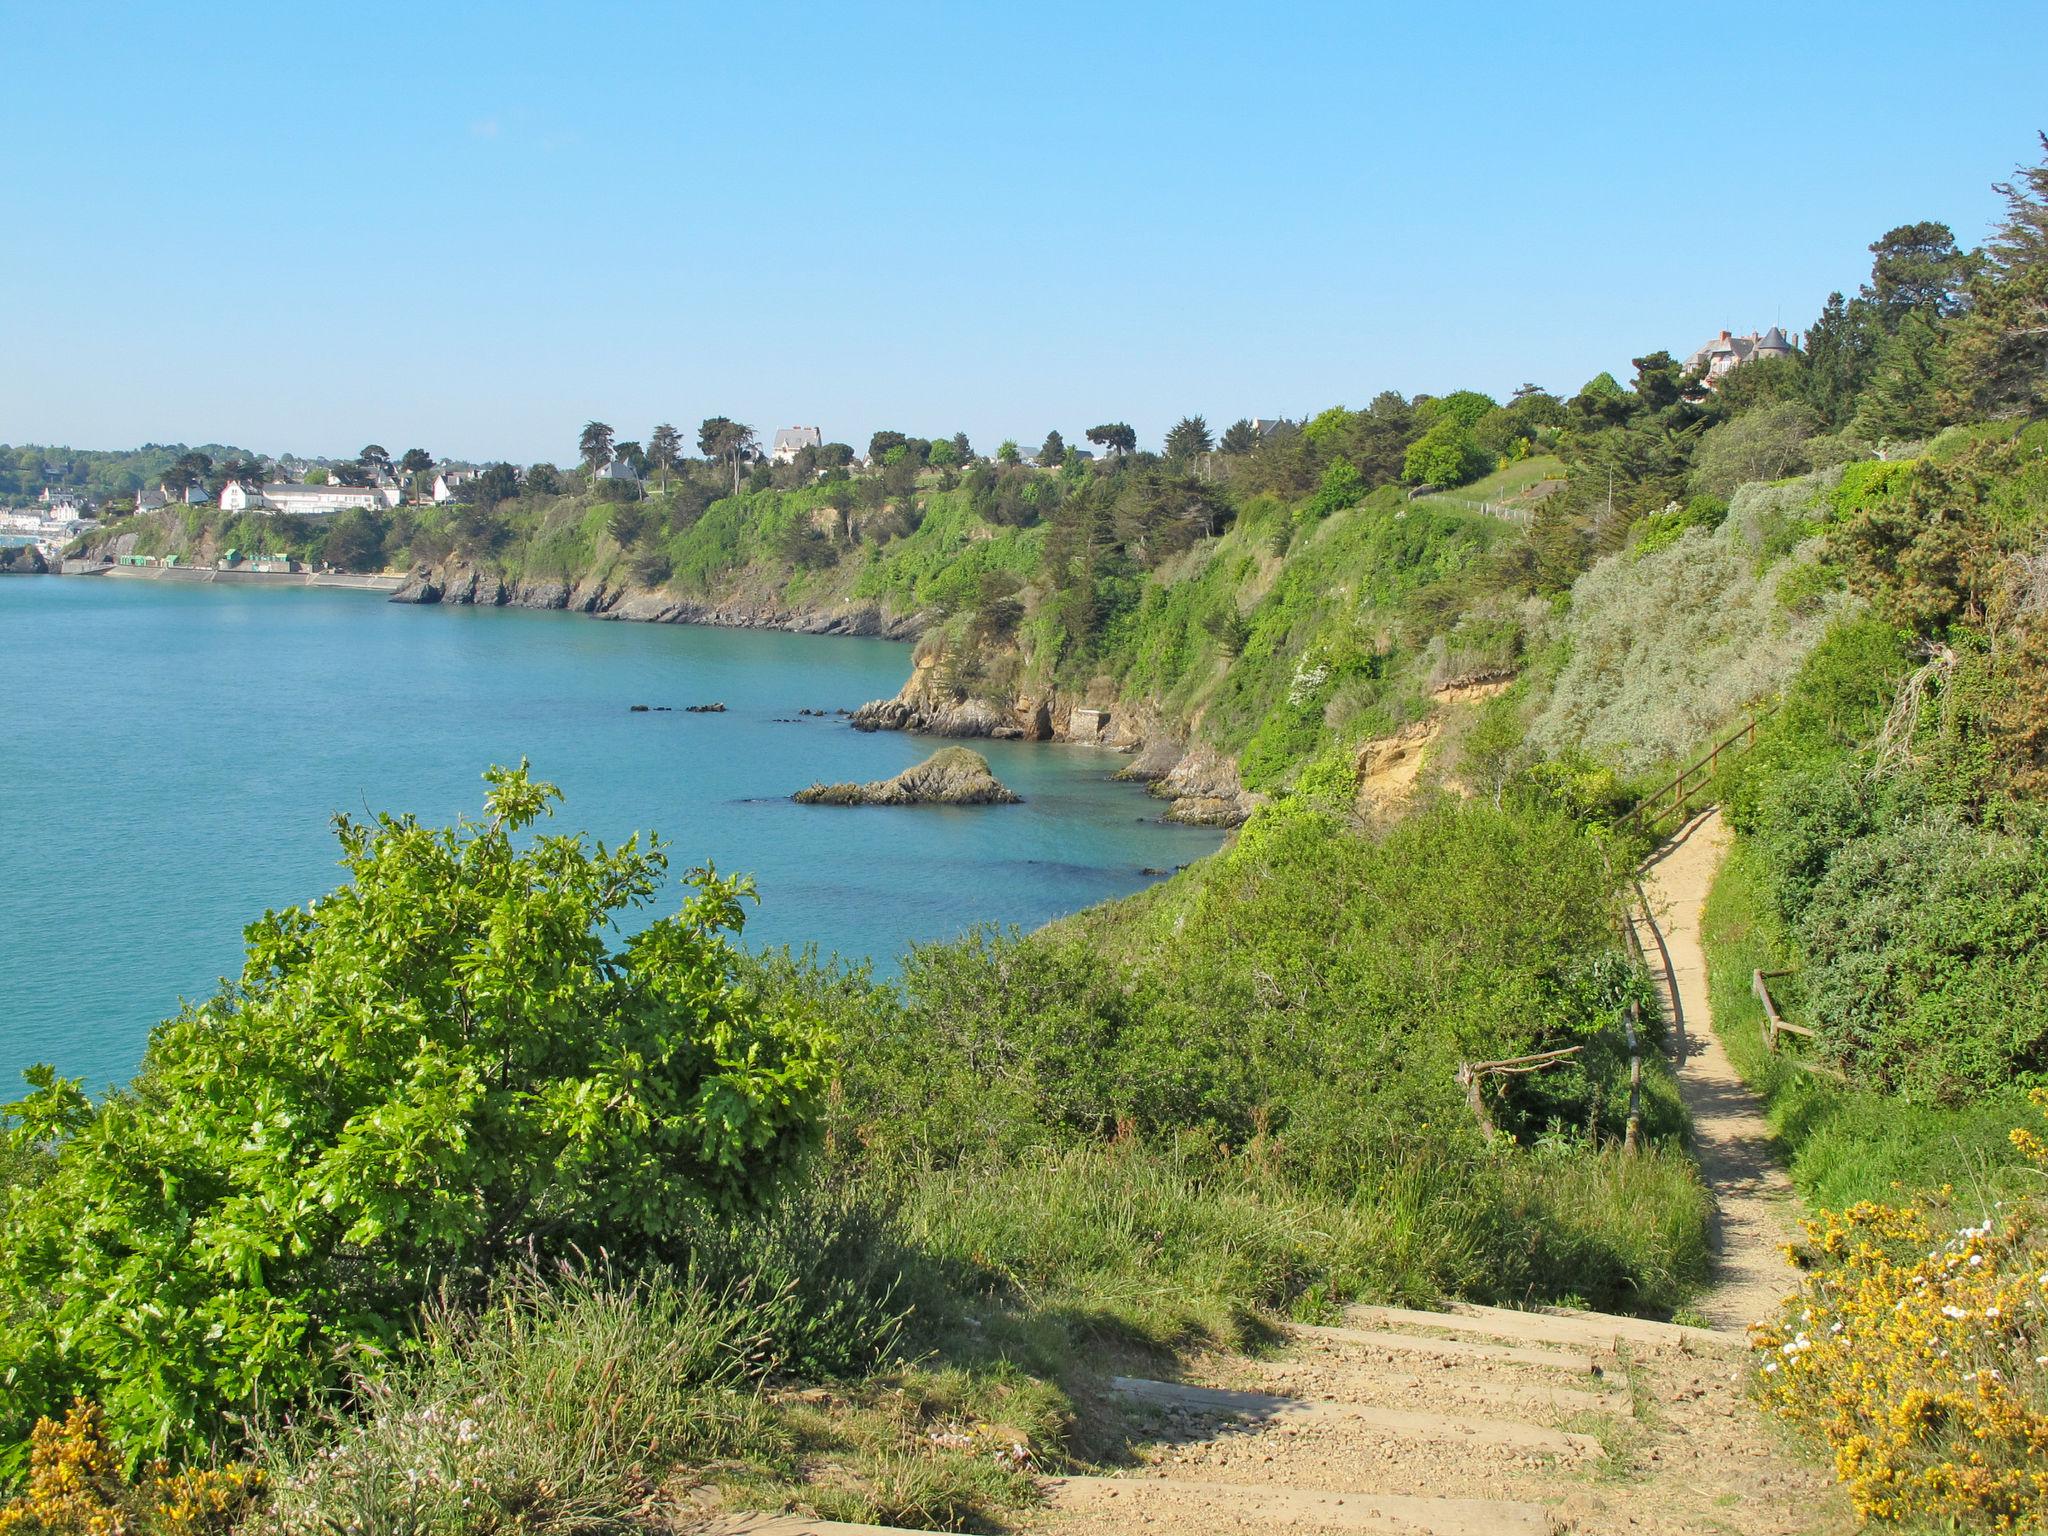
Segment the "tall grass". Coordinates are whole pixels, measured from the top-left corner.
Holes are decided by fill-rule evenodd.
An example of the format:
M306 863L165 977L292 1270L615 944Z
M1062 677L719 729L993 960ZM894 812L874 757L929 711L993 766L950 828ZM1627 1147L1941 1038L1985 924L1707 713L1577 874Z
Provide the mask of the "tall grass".
M987 1298L1056 1316L1077 1333L1163 1347L1241 1339L1267 1314L1316 1319L1348 1299L1379 1299L1429 1304L1448 1293L1495 1301L1573 1300L1637 1311L1668 1312L1705 1278L1707 1200L1689 1162L1676 1152L1626 1156L1616 1149L1477 1153L1446 1137L1370 1170L1346 1193L1322 1191L1248 1156L1229 1156L1201 1147L1079 1146L1002 1163L929 1169L904 1183L902 1218L907 1239L935 1259L963 1268Z
M2019 1090L1986 1096L1956 1107L1920 1104L1841 1084L1796 1066L1794 1056L1773 1054L1763 1045L1761 1004L1752 992L1753 971L1788 968L1797 963L1769 902L1761 856L1752 845L1739 841L1716 881L1706 904L1703 933L1714 1027L1739 1072L1767 1101L1769 1116L1795 1183L1809 1201L1828 1210L1952 1186L1959 1201L1984 1206L2015 1194L2038 1192L2040 1182L2009 1141L2010 1130L2032 1116Z
M477 1536L513 1531L568 1535L635 1530L671 1467L733 1459L766 1463L787 1454L788 1444L746 1372L761 1343L745 1314L721 1298L660 1271L629 1282L564 1274L545 1280L529 1272L509 1278L489 1305L472 1312L443 1308L430 1312L417 1345L385 1370L358 1378L351 1398L272 1432L258 1444L272 1494L262 1527L279 1534L347 1531L356 1536Z

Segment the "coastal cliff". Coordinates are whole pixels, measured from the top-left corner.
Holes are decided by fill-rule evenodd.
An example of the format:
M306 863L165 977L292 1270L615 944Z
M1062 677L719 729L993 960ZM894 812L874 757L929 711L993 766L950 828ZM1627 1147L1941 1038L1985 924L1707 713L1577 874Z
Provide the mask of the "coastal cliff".
M695 599L606 574L575 578L535 578L512 576L464 560L417 565L389 600L396 603L511 607L572 612L637 622L706 624L724 627L774 629L806 634L867 636L903 640L914 639L924 628L924 615L891 613L879 602L838 599L806 605L751 591Z

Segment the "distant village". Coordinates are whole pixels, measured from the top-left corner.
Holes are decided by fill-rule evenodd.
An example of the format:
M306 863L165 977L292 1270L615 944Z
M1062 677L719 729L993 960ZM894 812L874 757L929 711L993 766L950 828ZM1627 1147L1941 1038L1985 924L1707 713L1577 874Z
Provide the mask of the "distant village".
M0 509L0 537L15 543L30 542L52 557L72 540L100 526L103 512L124 516L160 512L174 505L219 507L224 512L323 518L355 511L389 511L405 505L430 506L462 501L462 487L483 473L478 467L456 463L414 464L410 454L404 464L358 460L342 468L323 460L282 459L262 465L234 463L216 490L194 475L181 484L168 478L128 496L106 497L104 509L83 488L46 483L31 504ZM1732 370L1751 360L1789 356L1800 340L1776 326L1741 336L1724 329L1689 355L1684 368L1709 390ZM750 440L739 452L740 461L787 465L827 447L821 429L815 425L778 428L765 448ZM646 483L645 463L623 455L586 467L591 480ZM1249 424L1260 438L1287 424L1282 420L1261 418ZM867 468L866 458L853 453L849 467ZM1066 450L1077 457L1093 457L1085 449ZM1028 453L1019 453L1021 463L1034 462Z

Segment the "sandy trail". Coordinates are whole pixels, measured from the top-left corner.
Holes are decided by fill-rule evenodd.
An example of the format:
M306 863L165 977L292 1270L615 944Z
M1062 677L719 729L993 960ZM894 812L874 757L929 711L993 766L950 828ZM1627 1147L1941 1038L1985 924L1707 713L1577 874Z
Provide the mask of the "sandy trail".
M1716 1199L1714 1284L1699 1306L1716 1327L1737 1330L1768 1316L1795 1282L1781 1249L1796 1237L1797 1201L1790 1182L1776 1158L1761 1103L1736 1072L1711 1025L1705 959L1700 937L1702 906L1730 839L1718 809L1689 822L1644 868L1643 884L1670 957L1671 979L1682 1011L1685 1058L1678 1066L1678 1087L1694 1123L1696 1156ZM1646 946L1654 969L1660 957L1653 939Z

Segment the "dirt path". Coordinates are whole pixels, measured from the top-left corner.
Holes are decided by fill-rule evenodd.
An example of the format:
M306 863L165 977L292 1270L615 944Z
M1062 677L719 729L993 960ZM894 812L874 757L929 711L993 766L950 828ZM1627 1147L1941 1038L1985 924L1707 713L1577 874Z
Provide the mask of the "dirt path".
M1769 1314L1792 1284L1781 1247L1796 1236L1797 1202L1789 1180L1775 1158L1761 1104L1735 1071L1711 1025L1704 952L1700 940L1701 908L1728 844L1727 830L1718 810L1690 822L1645 868L1643 884L1665 944L1684 1025L1685 1058L1678 1070L1679 1089L1694 1123L1695 1147L1703 1175L1716 1197L1714 1285L1699 1307L1715 1326L1738 1331ZM1660 951L1651 939L1645 945L1655 967Z

